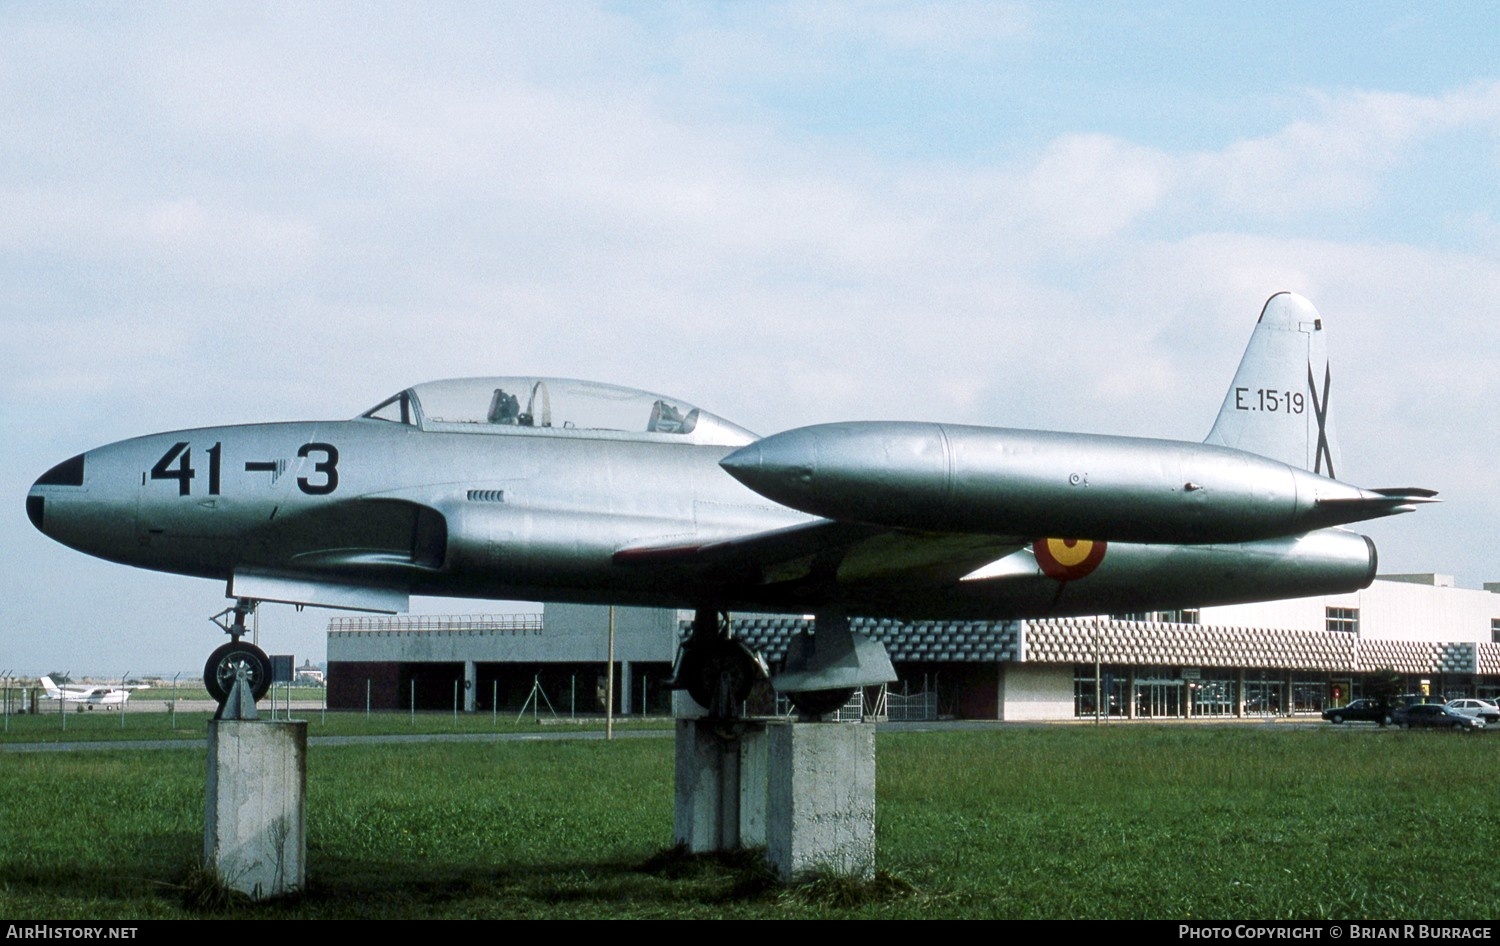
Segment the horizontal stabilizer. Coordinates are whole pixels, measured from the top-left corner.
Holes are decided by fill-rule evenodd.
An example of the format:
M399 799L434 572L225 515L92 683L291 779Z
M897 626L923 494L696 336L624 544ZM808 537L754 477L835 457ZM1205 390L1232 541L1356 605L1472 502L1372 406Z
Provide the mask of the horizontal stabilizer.
M1316 500L1316 507L1320 510L1334 514L1329 524L1340 524L1395 515L1415 511L1418 505L1438 502L1436 490L1415 488L1394 488L1360 489L1360 495L1323 498Z
M1367 489L1367 491L1390 497L1402 497L1411 502L1435 502L1438 491L1430 489L1415 487L1401 487L1399 488L1377 488Z

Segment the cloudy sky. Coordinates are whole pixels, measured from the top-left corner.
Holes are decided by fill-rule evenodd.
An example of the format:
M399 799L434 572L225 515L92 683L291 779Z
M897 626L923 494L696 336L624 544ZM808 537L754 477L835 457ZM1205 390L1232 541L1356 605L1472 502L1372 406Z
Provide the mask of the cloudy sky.
M101 563L49 541L27 523L22 501L30 482L59 459L130 435L211 424L351 416L411 383L454 375L531 374L583 377L676 394L763 433L837 419L915 419L1202 439L1265 298L1286 288L1310 297L1329 325L1345 478L1364 485L1437 487L1445 504L1369 526L1387 571L1443 571L1469 587L1500 579L1495 411L1500 397L1500 13L1492 3L1366 3L661 3L183 4L21 3L0 5L0 405L5 543L0 556L0 673L194 671L222 637L206 619L225 605L222 585ZM266 649L322 660L327 613L267 605L260 620ZM420 610L511 610L528 606L426 601Z

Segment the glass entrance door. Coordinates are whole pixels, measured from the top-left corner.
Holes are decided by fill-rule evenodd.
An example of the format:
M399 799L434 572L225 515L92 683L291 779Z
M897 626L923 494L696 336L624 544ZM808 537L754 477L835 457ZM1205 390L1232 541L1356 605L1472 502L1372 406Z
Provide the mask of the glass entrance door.
M1184 706L1183 699L1184 685L1182 680L1137 680L1135 694L1136 714L1137 718L1175 718L1184 716Z
M1284 693L1285 685L1283 681L1267 680L1247 680L1245 684L1245 715L1275 715L1285 713Z

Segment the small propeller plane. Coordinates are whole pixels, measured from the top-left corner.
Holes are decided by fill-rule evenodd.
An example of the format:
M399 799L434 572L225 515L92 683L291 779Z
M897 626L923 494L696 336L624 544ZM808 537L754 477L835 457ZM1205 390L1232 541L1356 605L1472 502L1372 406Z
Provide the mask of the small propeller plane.
M147 685L128 687L112 687L60 685L54 682L50 675L44 675L40 680L46 699L78 704L80 710L86 708L90 710L97 706L106 708L121 707L127 702L133 690L148 688Z
M943 619L999 619L1143 611L1346 592L1368 586L1377 571L1375 545L1342 525L1412 510L1436 495L1421 488L1363 489L1334 478L1340 465L1329 412L1329 374L1322 318L1301 296L1279 292L1266 305L1205 443L915 422L857 422L804 427L764 438L681 399L587 381L525 377L472 378L416 384L349 420L200 428L128 439L65 459L36 480L25 501L30 520L43 533L80 551L128 565L225 582L234 605L219 616L231 639L209 656L204 683L222 704L237 673L245 673L257 698L269 687L269 660L243 637L246 617L262 601L395 613L417 595L680 607L694 610L693 629L679 651L674 682L712 714L729 715L768 668L733 636L728 611L812 613L815 631L795 640L774 685L812 716L842 703L854 687L895 679L882 646L848 630L850 616Z

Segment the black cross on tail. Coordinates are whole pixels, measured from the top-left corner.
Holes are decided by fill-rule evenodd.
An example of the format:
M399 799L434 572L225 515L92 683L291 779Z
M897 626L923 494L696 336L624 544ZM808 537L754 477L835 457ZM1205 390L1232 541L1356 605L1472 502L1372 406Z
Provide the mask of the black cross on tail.
M1308 365L1308 382L1318 428L1318 438L1315 456L1315 463L1313 472L1325 475L1330 478L1336 478L1327 432L1327 418L1329 389L1331 381L1331 372L1329 366L1325 363L1325 376L1322 396L1320 400L1312 365ZM1327 463L1327 469L1325 474L1323 467L1325 459Z

